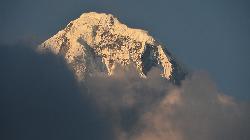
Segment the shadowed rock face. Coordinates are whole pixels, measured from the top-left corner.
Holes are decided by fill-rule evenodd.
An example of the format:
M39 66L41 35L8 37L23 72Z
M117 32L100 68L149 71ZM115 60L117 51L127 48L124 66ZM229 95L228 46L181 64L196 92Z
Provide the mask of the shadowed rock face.
M103 72L112 75L116 64L124 66L128 65L132 63L135 64L138 72L142 77L146 77L148 71L153 67L157 67L161 69L161 75L177 84L184 77L186 72L183 69L174 59L166 48L159 43L144 30L130 28L120 22L112 15L108 14L91 12L83 14L77 19L69 23L66 28L62 30L39 46L39 51L43 51L47 50L52 52L55 54L63 56L67 62L72 68L78 80L83 80L87 76L91 76L92 73L99 72Z

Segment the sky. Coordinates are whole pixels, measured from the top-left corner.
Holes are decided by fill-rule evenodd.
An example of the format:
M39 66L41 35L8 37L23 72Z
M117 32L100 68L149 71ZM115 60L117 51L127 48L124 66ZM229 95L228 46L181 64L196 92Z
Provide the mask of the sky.
M146 30L159 41L166 45L169 50L191 71L207 71L218 84L219 89L229 94L241 99L250 99L249 87L250 79L250 67L249 63L250 57L249 53L250 39L250 13L249 9L250 3L246 0L211 0L207 1L203 0L140 0L136 1L132 0L109 0L105 1L99 0L73 0L69 1L65 0L2 0L0 6L1 11L0 16L0 42L3 44L15 44L18 42L34 42L38 44L44 41L62 29L72 20L80 16L82 13L92 11L110 13L116 16L120 21L133 28L140 28Z
M249 9L250 3L246 0L164 0L73 0L1 0L0 8L0 136L2 140L15 140L19 139L30 140L38 139L45 140L80 140L84 139L93 140L167 140L219 140L223 139L232 140L249 140L250 120L249 86L250 80L249 50L250 40L250 13ZM129 65L126 69L117 66L115 74L110 77L100 74L94 74L83 82L78 82L63 59L49 53L42 54L35 52L34 47L41 43L62 29L72 20L89 11L103 12L113 14L123 23L131 27L146 30L160 42L166 45L172 53L192 74L187 76L181 85L174 85L161 77L159 69L152 69L148 74L146 79L140 78L134 67Z

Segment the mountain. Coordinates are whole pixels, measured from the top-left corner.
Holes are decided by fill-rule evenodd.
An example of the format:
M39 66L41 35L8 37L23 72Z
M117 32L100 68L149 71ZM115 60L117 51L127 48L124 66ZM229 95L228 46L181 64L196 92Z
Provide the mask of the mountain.
M49 51L57 55L63 56L74 72L78 80L82 80L86 77L96 72L106 72L109 76L113 74L116 64L120 64L122 67L132 63L135 64L138 72L142 77L146 77L148 71L153 67L157 67L161 69L161 75L167 79L172 81L175 83L179 83L181 79L183 79L186 73L182 66L176 62L175 58L171 54L163 45L158 42L144 30L130 28L118 21L117 18L110 14L90 12L82 14L78 19L72 21L63 29L40 45L38 49L41 52Z

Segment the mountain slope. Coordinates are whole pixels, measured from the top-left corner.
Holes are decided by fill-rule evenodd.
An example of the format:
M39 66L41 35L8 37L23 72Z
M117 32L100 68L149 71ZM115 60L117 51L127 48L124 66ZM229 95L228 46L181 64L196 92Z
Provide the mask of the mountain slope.
M130 28L119 22L117 18L110 14L90 12L82 14L79 18L69 23L66 28L62 30L39 46L39 51L50 51L55 54L63 56L67 62L72 68L77 78L81 80L95 72L104 72L110 75L112 75L114 69L117 63L123 66L134 63L139 73L142 77L146 77L147 72L154 66L159 67L162 71L162 76L170 80L177 82L184 78L185 72L178 64L165 47L158 42L144 30Z

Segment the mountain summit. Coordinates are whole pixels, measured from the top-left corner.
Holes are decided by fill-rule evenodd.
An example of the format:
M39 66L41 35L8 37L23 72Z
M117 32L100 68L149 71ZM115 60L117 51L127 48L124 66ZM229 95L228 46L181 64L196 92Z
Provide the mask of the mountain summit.
M168 50L145 31L140 29L133 29L128 27L120 22L114 16L110 14L90 12L82 14L79 18L71 22L62 30L39 46L39 51L49 51L55 54L63 56L74 72L78 80L81 80L95 72L106 72L109 76L113 74L116 64L120 64L121 66L125 66L134 63L136 66L138 72L142 77L146 77L148 71L153 67L157 67L161 69L161 75L167 79L176 82L178 82L185 77L185 72L172 56Z

